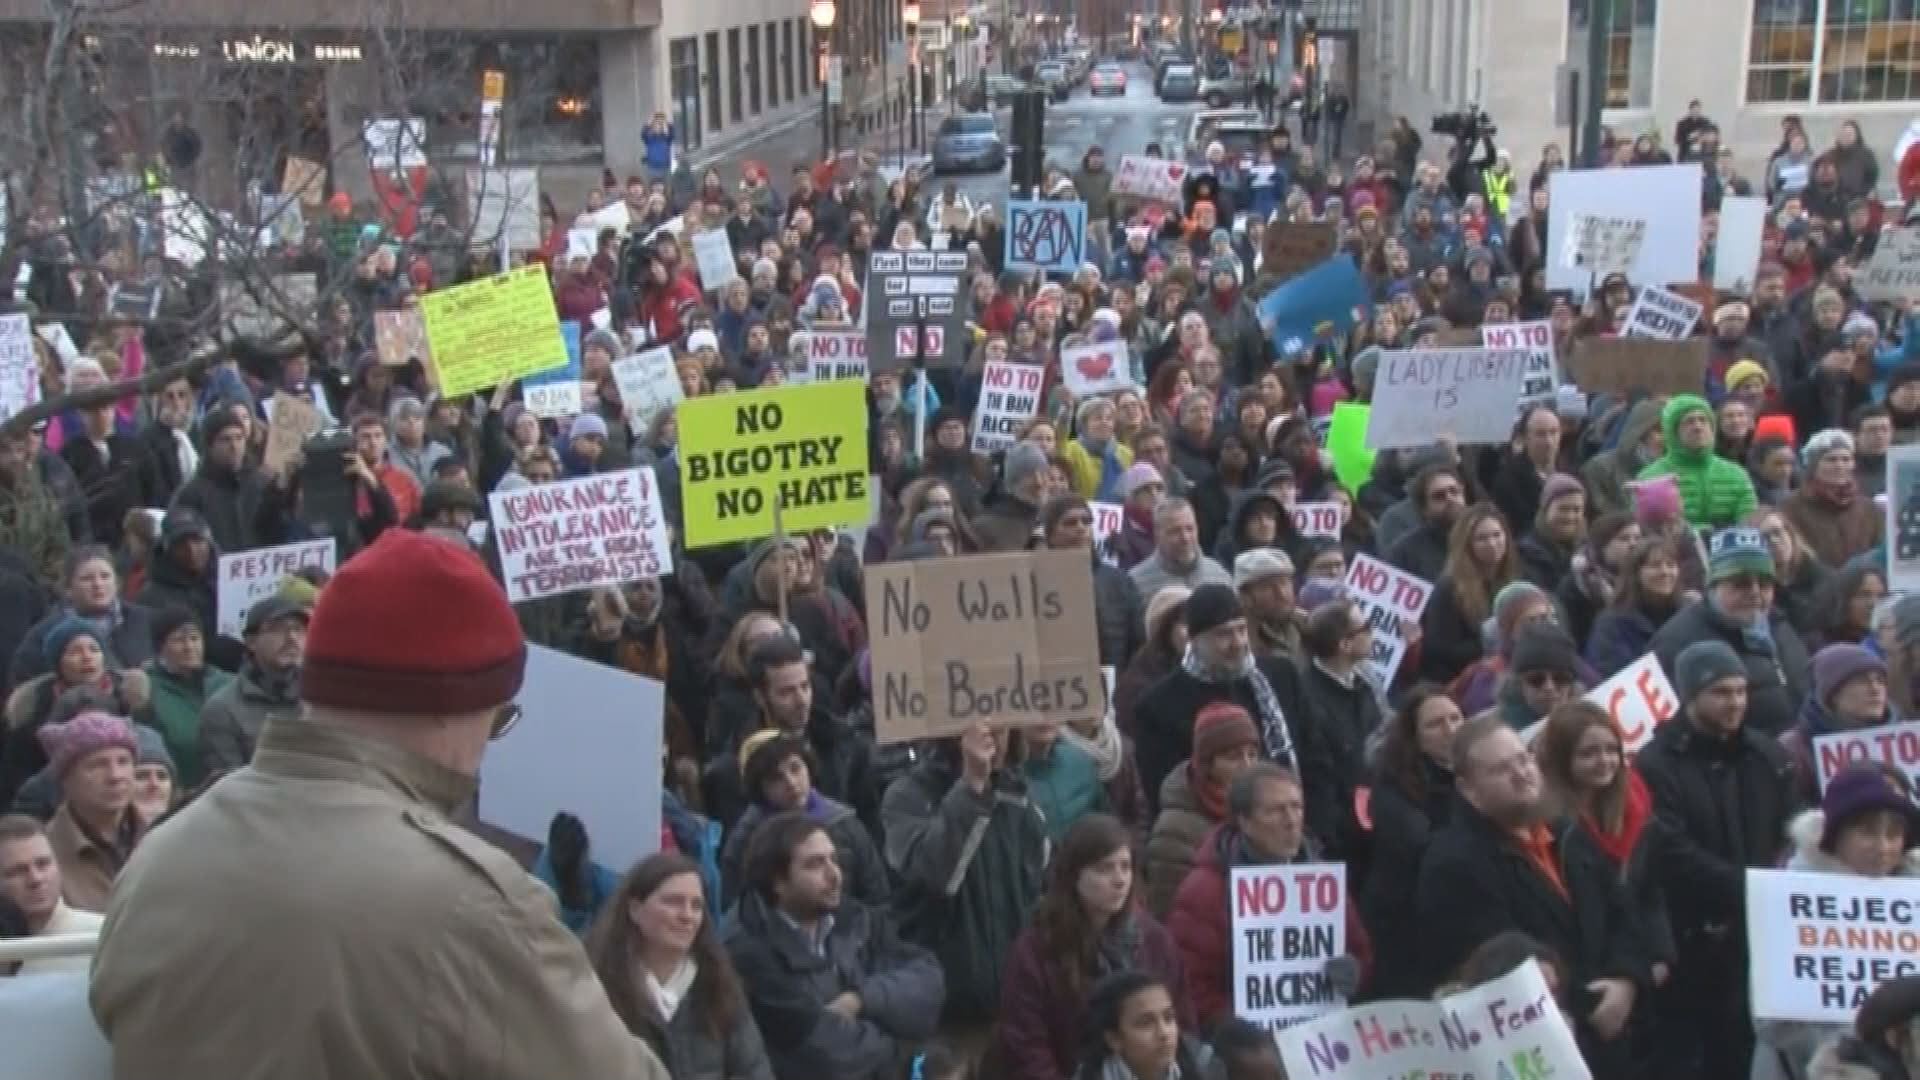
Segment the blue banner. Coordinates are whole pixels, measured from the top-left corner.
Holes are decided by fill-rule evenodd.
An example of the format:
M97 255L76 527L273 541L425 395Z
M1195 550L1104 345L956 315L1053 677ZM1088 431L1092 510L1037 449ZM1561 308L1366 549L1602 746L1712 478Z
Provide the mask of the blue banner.
M1273 290L1258 306L1259 322L1283 359L1305 353L1317 345L1336 342L1368 316L1370 301L1366 284L1351 257L1343 254L1328 260Z
M1084 201L1008 200L1007 207L1005 265L1008 270L1032 270L1070 275L1078 270L1086 255L1087 214Z
M562 321L560 327L568 358L567 365L526 376L521 381L522 387L577 382L582 378L582 325L576 321Z

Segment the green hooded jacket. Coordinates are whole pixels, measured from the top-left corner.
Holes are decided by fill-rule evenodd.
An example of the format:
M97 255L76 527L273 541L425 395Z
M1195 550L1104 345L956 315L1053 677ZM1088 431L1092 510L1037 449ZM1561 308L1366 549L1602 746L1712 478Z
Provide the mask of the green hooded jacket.
M1711 447L1692 451L1682 446L1677 432L1682 419L1693 412L1704 413L1712 424L1714 415L1706 399L1696 395L1677 395L1668 402L1660 416L1666 452L1638 474L1642 481L1669 475L1675 477L1687 521L1693 526L1719 528L1738 523L1757 507L1757 499L1749 476L1743 467L1718 456Z

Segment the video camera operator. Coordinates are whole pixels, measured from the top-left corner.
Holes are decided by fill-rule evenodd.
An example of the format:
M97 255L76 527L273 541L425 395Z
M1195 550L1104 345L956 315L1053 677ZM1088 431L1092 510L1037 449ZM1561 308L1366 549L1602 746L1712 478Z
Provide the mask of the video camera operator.
M1482 193L1479 178L1483 170L1493 165L1496 159L1496 151L1493 140L1498 131L1488 115L1476 106L1470 106L1459 112L1434 116L1431 123L1432 133L1453 137L1455 141L1450 153L1446 177L1448 186L1457 201L1463 201L1470 194ZM1480 156L1474 156L1477 147Z

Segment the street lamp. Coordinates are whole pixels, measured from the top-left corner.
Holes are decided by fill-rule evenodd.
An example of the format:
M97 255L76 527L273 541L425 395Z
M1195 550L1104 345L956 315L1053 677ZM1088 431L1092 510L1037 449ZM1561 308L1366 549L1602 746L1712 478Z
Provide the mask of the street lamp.
M821 108L822 158L829 161L832 157L832 106L830 98L830 84L832 80L832 62L830 54L830 32L835 22L837 13L834 0L813 0L809 10L809 18L817 32L818 69L821 83Z
M909 51L909 145L917 151L920 147L919 114L919 89L921 61L919 55L919 40L918 31L921 19L921 9L918 0L906 0L902 9L902 21L908 39Z

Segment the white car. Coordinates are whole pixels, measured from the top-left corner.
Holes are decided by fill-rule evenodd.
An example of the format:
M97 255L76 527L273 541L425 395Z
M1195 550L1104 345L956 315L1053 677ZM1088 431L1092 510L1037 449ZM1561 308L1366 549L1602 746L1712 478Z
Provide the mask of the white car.
M1125 71L1119 64L1102 64L1093 69L1088 79L1089 93L1093 96L1099 96L1103 94L1125 95L1128 78Z

